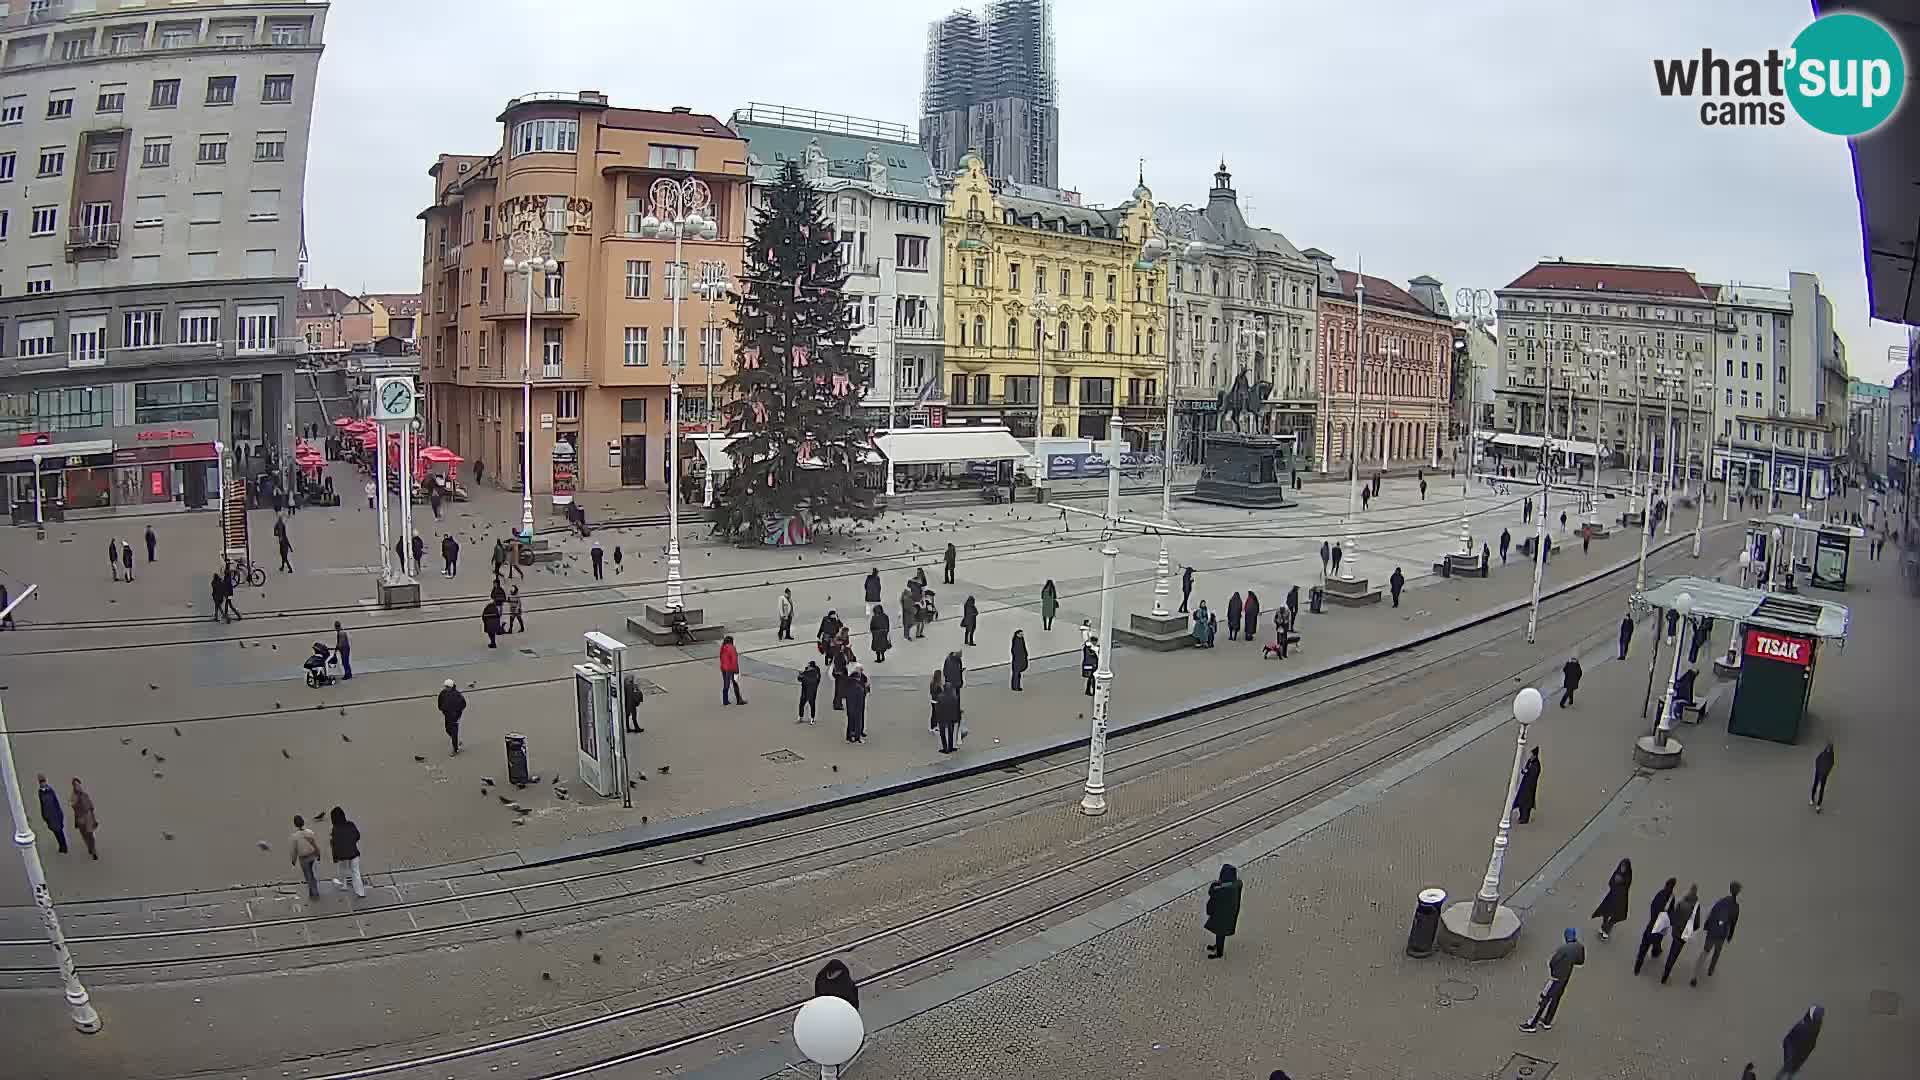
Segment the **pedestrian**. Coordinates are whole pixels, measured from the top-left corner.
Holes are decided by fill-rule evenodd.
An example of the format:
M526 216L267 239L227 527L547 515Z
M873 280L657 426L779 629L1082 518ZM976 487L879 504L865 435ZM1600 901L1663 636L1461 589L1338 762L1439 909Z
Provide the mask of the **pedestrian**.
M394 551L397 562L397 568L400 573L405 574L408 565L407 544L405 537L395 539Z
M1636 956L1634 974L1639 974L1647 956L1661 957L1664 937L1671 928L1671 910L1678 879L1669 877L1654 895L1649 906L1649 919L1644 929Z
M957 692L964 688L965 672L964 660L960 652L956 650L948 653L943 663L942 670L944 684L949 688Z
M1191 636L1196 646L1203 646L1207 645L1207 629L1211 616L1204 599L1192 614L1192 625Z
M507 629L509 633L525 631L523 598L518 586L514 584L508 592L508 600L510 619Z
M420 573L426 550L426 541L416 532L412 538L410 543L413 565L413 571L416 578Z
M883 663L886 653L890 647L890 621L883 605L875 604L872 609L870 620L871 648L877 663Z
M300 869L306 886L309 899L317 899L319 895L316 871L316 866L320 855L316 836L300 814L293 815L293 830L289 837L290 863Z
M1509 530L1503 528L1499 540L1499 552L1503 566L1507 564L1511 542L1511 535Z
M1227 617L1230 641L1238 639L1241 627L1244 603L1240 593L1236 591L1231 595L1227 605Z
M727 634L723 639L719 654L719 664L722 681L722 701L723 707L731 703L730 696L743 705L748 703L739 684L739 655L732 636Z
M457 562L460 544L450 533L442 537L441 552L443 563L443 575L452 578L457 574Z
M349 882L355 897L365 897L366 892L361 870L360 830L346 815L341 807L335 806L329 813L331 854L335 864L335 872L332 882L336 887L345 888Z
M957 734L961 720L962 707L960 689L951 682L943 680L942 690L934 708L936 729L939 737L941 754L957 752Z
M864 741L865 736L866 704L872 687L862 665L853 662L849 667L844 694L848 737L848 742L859 743Z
M814 997L838 997L858 1009L859 1003L858 988L847 966L838 959L830 959L816 976L814 987Z
M1690 619L1689 664L1697 663L1699 653L1710 638L1714 629L1714 620L1709 617Z
M150 525L146 527L144 537L147 555L147 562L152 563L156 561L157 537Z
M1426 500L1428 486L1426 480L1422 479L1418 483L1420 497L1423 502Z
M881 602L882 594L882 582L877 568L872 568L864 581L864 590L865 602L869 604L877 604Z
M615 568L616 575L623 573L623 550L620 544L616 544L612 554L612 558Z
M1245 640L1251 643L1257 639L1258 632L1257 627L1261 609L1260 603L1256 593L1250 589L1247 593L1245 602L1243 606L1242 627Z
M443 681L442 687L437 696L437 706L443 717L443 725L450 742L450 754L456 756L460 751L460 723L466 707L466 700L452 678Z
M1223 958L1226 939L1235 933L1241 905L1243 883L1239 880L1236 867L1231 864L1222 864L1215 881L1209 884L1205 907L1204 931L1213 935L1214 940L1205 953L1208 958Z
M375 481L369 478L364 484L364 491L369 509L374 509L376 505L376 498L377 490Z
M940 711L940 704L944 689L944 680L942 671L936 668L931 675L928 686L928 692L930 704L929 721L929 730L937 734L939 729Z
M16 629L11 609L11 598L9 592L4 584L0 584L0 614L0 629Z
M1523 524L1530 523L1533 510L1533 502L1530 496L1524 500L1523 509Z
M833 710L840 711L844 709L845 698L850 665L852 661L849 648L843 645L840 637L837 632L835 637L828 647L827 658L833 681L833 698L830 705Z
M1583 675L1583 670L1577 657L1572 657L1562 666L1563 684L1559 707L1564 708L1568 707L1573 701Z
M910 640L914 637L913 633L917 620L917 611L911 587L904 587L899 595L900 619L902 625L903 639Z
M1480 563L1480 569L1483 577L1487 573L1490 567L1490 550L1489 545L1483 542Z
M1048 579L1044 583L1041 590L1040 611L1044 630L1050 630L1059 606L1056 586L1052 580Z
M116 582L120 581L120 569L121 565L118 539L110 538L107 552L112 580Z
M600 540L595 539L590 549L590 555L592 574L595 581L603 580L603 569L605 554Z
M523 561L524 557L524 549L521 540L517 532L510 535L507 545L508 560L507 565L509 578L518 577L524 577Z
M226 574L216 571L211 577L211 583L210 588L215 618L224 622L228 621L227 613L229 605L227 597L229 586Z
M975 597L970 594L964 602L961 623L963 631L963 645L972 646L976 644L975 637L978 620L978 609Z
M1396 566L1389 580L1389 585L1391 594L1392 606L1397 609L1400 605L1401 595L1405 586L1406 580L1401 568Z
M1369 508L1371 499L1373 495L1372 489L1368 487L1363 487L1360 492L1360 496L1363 512Z
M1327 578L1329 571L1329 563L1331 555L1331 549L1330 545L1327 541L1323 540L1320 549L1320 560L1322 564L1322 573L1323 581Z
M505 540L497 537L491 553L491 559L494 575L497 580L503 574L508 558Z
M1337 574L1339 570L1343 555L1343 547L1339 543L1332 546L1331 561L1332 571Z
M497 648L497 638L502 631L502 613L500 605L491 601L484 607L482 613L483 631L488 638L488 645L490 649Z
M1217 642L1218 622L1218 615L1208 614L1205 638L1205 647L1213 648Z
M1022 691L1021 679L1029 664L1028 648L1022 630L1017 629L1013 632L1010 647L1011 690Z
M507 595L500 578L497 574L493 579L489 594L490 600L493 604L501 607L504 612Z
M1190 564L1184 568L1182 576L1182 600L1178 612L1183 613L1188 612L1195 574L1194 568Z
M798 673L797 678L800 688L796 718L796 722L817 722L817 694L822 678L822 672L817 662L810 659L805 668Z
M1567 527L1568 519L1567 513L1563 510L1560 515L1560 526L1563 532L1565 532Z
M1585 946L1579 942L1576 928L1566 928L1563 943L1554 951L1549 961L1549 978L1539 997L1539 1002L1534 1016L1519 1027L1521 1031L1531 1033L1541 1030L1551 1030L1559 1006L1575 968L1585 964Z
M1739 916L1739 903L1737 898L1742 889L1741 883L1734 881L1729 884L1727 894L1715 902L1707 914L1704 925L1706 935L1701 950L1697 956L1689 985L1696 987L1703 973L1709 977L1714 974L1721 951L1734 934Z
M1824 1006L1815 1004L1808 1009L1782 1039L1783 1064L1775 1080L1788 1080L1797 1076L1814 1050L1823 1024Z
M1673 932L1660 981L1666 983L1685 946L1700 930L1703 923L1697 885L1690 885L1685 895L1674 904L1672 919Z
M1542 770L1538 747L1534 747L1523 769L1515 793L1512 806L1517 813L1517 824L1528 824L1537 799L1537 789Z
M1624 615L1621 621L1618 634L1618 659L1623 660L1627 658L1635 628L1633 616L1629 613Z
M1299 586L1295 585L1290 587L1285 600L1285 605L1288 611L1288 622L1289 628L1296 624L1300 605L1300 591Z
M944 569L943 584L956 584L957 548L951 541L945 548L943 568Z
M782 590L778 603L778 629L777 640L793 640L792 627L794 611L790 587Z
M1598 933L1601 940L1609 940L1611 928L1628 917L1630 909L1630 892L1632 880L1632 868L1630 859L1622 858L1609 879L1607 892L1590 917L1602 919L1602 924Z
M474 463L474 479L476 484L482 483L484 478L485 464L483 460L477 459Z
M40 809L42 820L55 837L58 847L58 853L65 854L69 852L65 831L65 813L58 793L50 784L44 774L39 774L37 778Z
M79 832L91 858L97 862L98 858L95 834L98 828L98 819L94 803L90 795L83 787L79 777L71 778L70 803L74 828Z
M1081 671L1085 681L1085 695L1090 696L1094 695L1095 681L1095 675L1098 663L1098 654L1096 646L1092 640L1083 641L1081 660Z
M333 625L335 633L335 653L341 664L343 672L343 679L350 680L353 676L351 665L351 641L340 621L335 620Z
M1818 813L1822 811L1829 776L1834 766L1835 761L1834 744L1829 740L1816 758L1813 781L1809 799L1810 804Z
M1582 529L1582 543L1583 555L1590 553L1592 534L1591 530Z
M1665 630L1666 642L1671 645L1676 640L1679 617L1678 611L1670 608L1665 614L1665 620L1666 626Z

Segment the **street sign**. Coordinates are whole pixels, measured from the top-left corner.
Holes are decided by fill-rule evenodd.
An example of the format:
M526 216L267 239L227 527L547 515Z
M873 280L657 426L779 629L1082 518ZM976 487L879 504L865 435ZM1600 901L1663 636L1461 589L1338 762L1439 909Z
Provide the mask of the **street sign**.
M409 376L381 376L374 381L374 419L381 422L412 420L416 414L417 403L413 378Z

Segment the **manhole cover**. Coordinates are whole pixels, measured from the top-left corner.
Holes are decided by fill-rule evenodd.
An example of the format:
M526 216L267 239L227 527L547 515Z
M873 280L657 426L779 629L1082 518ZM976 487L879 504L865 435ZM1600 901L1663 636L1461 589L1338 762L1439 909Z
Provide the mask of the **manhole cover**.
M783 748L764 753L760 756L769 761L776 763L789 763L801 761L804 757L796 752L786 748Z
M1868 1001L1870 1013L1874 1015L1892 1016L1897 1015L1900 1005L1900 995L1894 991L1882 989L1877 989L1870 992Z
M1469 1001L1477 998L1478 990L1477 985L1458 979L1444 979L1437 984L1436 991L1442 1002Z
M1498 1080L1543 1080L1551 1074L1557 1063L1523 1054L1514 1054L1498 1074Z

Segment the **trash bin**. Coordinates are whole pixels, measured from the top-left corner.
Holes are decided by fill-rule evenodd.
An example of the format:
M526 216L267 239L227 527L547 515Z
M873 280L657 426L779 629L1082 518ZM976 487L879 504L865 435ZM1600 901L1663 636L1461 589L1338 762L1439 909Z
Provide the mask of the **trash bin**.
M1443 889L1430 888L1420 892L1409 935L1406 950L1407 955L1418 958L1430 956L1435 950L1435 943L1443 909L1447 896Z
M505 738L505 747L507 770L510 783L520 786L524 786L531 782L526 746L526 736L519 733L506 733Z
M1317 585L1309 589L1309 611L1313 614L1322 614L1324 590Z
M1452 573L1452 566L1450 557L1444 556L1440 562L1440 573L1443 578L1450 578Z

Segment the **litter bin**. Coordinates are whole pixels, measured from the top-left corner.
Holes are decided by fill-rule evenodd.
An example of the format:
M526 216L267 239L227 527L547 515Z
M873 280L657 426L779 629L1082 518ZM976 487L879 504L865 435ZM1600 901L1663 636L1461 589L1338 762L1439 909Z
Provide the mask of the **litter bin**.
M1443 889L1430 888L1420 892L1409 935L1406 950L1407 955L1418 958L1430 956L1435 950L1435 943L1443 909L1447 896Z
M1317 585L1309 589L1309 611L1313 614L1322 614L1324 590Z
M1450 578L1452 573L1451 566L1452 566L1450 557L1444 555L1440 563L1440 573L1443 578Z
M519 786L525 786L531 782L526 746L526 736L519 733L506 733L505 738L505 747L507 770L510 783Z

